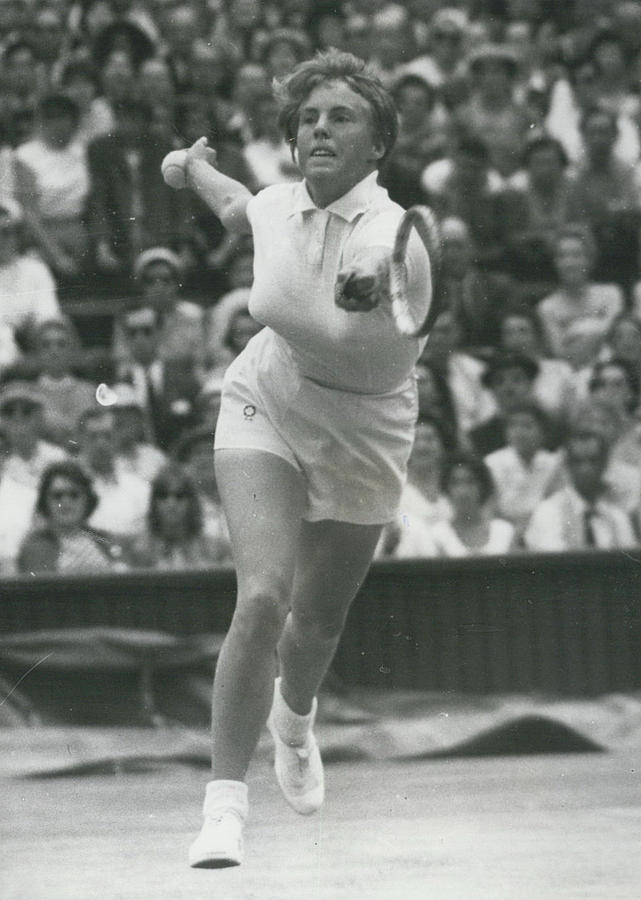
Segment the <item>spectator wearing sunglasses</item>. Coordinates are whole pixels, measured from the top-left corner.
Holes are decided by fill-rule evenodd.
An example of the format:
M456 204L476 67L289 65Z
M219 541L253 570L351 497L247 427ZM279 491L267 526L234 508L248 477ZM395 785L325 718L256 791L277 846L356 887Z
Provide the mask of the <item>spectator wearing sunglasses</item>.
M48 464L59 461L66 456L61 448L40 438L44 400L36 385L30 382L14 381L6 384L0 392L0 423L6 439L7 451L0 479L0 558L10 561L14 559L23 537L31 526L32 517L37 498L38 487L41 475Z
M146 522L146 531L135 541L134 550L139 566L162 570L180 570L207 567L220 564L225 561L227 554L226 544L211 537L204 530L202 509L194 480L175 463L161 470L153 480Z
M125 548L109 533L92 528L88 522L99 501L89 477L77 463L69 460L52 464L43 472L38 491L36 510L40 521L23 540L17 559L17 571L24 574L51 572L64 574L75 573L122 571L127 568Z
M162 323L158 347L159 356L164 360L175 359L188 359L201 368L205 354L204 328L203 324L204 314L202 308L196 304L182 299L180 295L183 276L183 266L180 257L168 248L156 247L147 250L140 254L134 264L134 276L140 305L149 305L162 315ZM114 335L114 354L117 360L132 360L131 347L121 329L117 326Z

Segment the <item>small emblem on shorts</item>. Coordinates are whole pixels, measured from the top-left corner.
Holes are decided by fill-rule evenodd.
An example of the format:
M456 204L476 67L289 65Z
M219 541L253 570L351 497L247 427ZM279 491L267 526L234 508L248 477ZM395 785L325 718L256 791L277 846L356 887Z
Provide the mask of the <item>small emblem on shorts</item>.
M256 412L256 407L252 404L246 404L243 409L243 414L246 419L251 419L255 416Z

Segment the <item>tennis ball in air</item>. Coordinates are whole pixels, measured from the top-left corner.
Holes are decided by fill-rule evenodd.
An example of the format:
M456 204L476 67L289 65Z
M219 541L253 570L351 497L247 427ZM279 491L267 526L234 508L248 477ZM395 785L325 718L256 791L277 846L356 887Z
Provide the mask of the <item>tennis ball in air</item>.
M187 150L176 150L167 154L164 158L161 165L161 170L163 178L166 184L175 189L180 189L186 187L185 166Z

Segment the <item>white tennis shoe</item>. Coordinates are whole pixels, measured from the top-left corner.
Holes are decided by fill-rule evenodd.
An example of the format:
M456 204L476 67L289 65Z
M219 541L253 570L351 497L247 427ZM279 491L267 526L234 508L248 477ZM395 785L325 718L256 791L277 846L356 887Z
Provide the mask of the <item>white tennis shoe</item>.
M247 789L245 784L241 782L212 781L208 784L203 809L204 823L199 834L189 849L189 866L196 868L220 868L240 865L243 857L243 829L247 814Z
M312 711L309 717L309 727L302 743L291 744L282 738L276 723L277 715L276 708L272 708L267 724L275 743L275 756L274 767L278 783L287 802L300 815L311 815L321 807L324 800L324 773L320 751L312 730L317 704L315 698ZM292 712L288 709L288 714L294 716Z
M222 868L240 865L243 857L243 822L235 811L228 811L215 818L207 817L198 836L192 844L189 850L189 866L196 868Z

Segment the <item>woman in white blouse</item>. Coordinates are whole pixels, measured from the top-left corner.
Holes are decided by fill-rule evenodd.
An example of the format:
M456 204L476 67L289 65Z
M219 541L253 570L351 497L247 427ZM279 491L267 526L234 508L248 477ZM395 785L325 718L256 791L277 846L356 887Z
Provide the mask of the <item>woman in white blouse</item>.
M487 465L479 458L466 454L456 454L449 459L443 475L443 487L453 509L451 521L441 521L432 527L432 537L438 557L462 557L482 555L505 554L513 548L515 533L513 525L505 520L494 517L491 504L494 494L494 483Z

